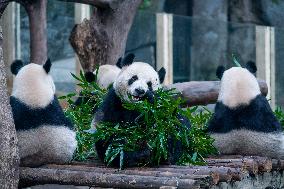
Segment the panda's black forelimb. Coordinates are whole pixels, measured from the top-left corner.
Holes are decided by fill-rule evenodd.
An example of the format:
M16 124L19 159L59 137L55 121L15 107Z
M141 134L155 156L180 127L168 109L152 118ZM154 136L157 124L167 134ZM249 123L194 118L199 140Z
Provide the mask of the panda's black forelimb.
M123 107L121 99L119 98L115 92L115 90L111 87L108 92L100 108L99 107L99 111L104 112L103 118L99 121L116 123L123 121L121 122L130 122L140 115L140 113L136 111L128 110Z

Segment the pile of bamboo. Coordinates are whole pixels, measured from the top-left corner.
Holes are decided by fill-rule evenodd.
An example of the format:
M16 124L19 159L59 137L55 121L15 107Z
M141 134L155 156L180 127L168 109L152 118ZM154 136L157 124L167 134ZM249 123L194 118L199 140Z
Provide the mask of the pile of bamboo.
M20 167L20 183L21 187L42 184L59 184L83 186L92 186L112 188L208 188L221 182L229 182L240 181L244 178L250 176L255 176L264 172L279 171L284 170L284 160L276 160L263 157L251 156L247 157L241 156L223 156L205 159L207 160L207 166L180 166L166 165L155 168L150 168L146 167L140 168L131 168L120 170L106 167L100 164L94 163L75 163L68 165L47 165L37 168Z

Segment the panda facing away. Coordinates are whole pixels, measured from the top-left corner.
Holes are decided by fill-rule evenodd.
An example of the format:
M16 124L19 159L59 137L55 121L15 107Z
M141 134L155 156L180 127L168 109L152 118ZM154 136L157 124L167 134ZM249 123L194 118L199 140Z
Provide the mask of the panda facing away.
M164 80L165 76L165 69L161 68L158 72L153 69L153 67L146 63L142 62L133 62L134 58L134 54L129 54L119 62L117 66L121 68L121 71L118 75L109 91L104 100L100 108L96 112L92 122L92 126L95 130L97 123L102 122L120 123L121 122L133 122L140 114L139 112L132 110L128 110L124 108L122 102L124 101L131 102L135 102L141 100L147 99L150 103L153 99L154 92L160 88L161 84ZM142 147L141 151L129 152L124 152L124 166L126 167L137 166L138 162L149 159L150 155L150 150L146 147ZM105 153L110 143L109 141L99 140L95 145L98 156L103 162L105 158ZM119 157L114 159L112 166L119 167ZM171 149L169 149L169 160L171 163L175 163L176 159L171 159ZM189 124L188 122L185 123Z
M274 115L267 100L261 93L257 80L254 75L257 70L255 63L251 62L247 62L246 68L236 67L231 68L225 71L224 66L219 66L216 73L217 77L221 80L221 87L217 103L215 107L215 112L209 124L208 131L215 140L214 144L220 152L222 154L233 154L250 155L267 156L273 158L284 158L284 138L281 126Z
M49 163L65 163L70 161L76 148L77 143L75 138L75 134L72 123L66 118L55 95L55 86L49 73L51 66L50 60L47 60L43 66L32 63L25 65L19 60L15 60L11 66L11 72L15 75L12 93L10 100L14 120L17 133L19 152L22 166L37 166Z

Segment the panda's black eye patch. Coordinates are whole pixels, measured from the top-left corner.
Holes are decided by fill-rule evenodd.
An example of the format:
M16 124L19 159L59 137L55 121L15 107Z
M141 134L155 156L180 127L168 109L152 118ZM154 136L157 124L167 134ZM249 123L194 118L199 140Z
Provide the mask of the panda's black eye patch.
M152 82L150 81L148 82L147 83L149 90L152 90Z
M135 75L131 77L128 81L128 85L129 85L133 84L137 79L138 81L138 79L137 75Z

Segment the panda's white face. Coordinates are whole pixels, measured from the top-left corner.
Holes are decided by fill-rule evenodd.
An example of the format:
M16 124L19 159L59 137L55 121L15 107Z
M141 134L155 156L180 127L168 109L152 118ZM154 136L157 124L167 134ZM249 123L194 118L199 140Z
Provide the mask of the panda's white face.
M131 64L131 65L123 67L121 71L117 77L113 85L115 91L118 96L122 99L129 102L138 101L145 96L145 95L148 90L153 91L154 91L161 87L161 86L158 74L153 68L153 67L146 63L140 62L135 62Z
M234 67L225 71L221 80L221 87L220 92L218 97L218 101L222 102L222 103L231 108L234 108L240 105L248 105L252 99L254 99L257 95L261 94L259 86L257 80L253 74L246 69L244 68L238 67Z
M55 86L51 76L44 70L43 66L37 64L31 63L27 65L26 65L21 68L17 74L14 79L12 94L12 96L16 97L17 98L29 106L35 108L41 108L45 107L53 100L55 92Z

